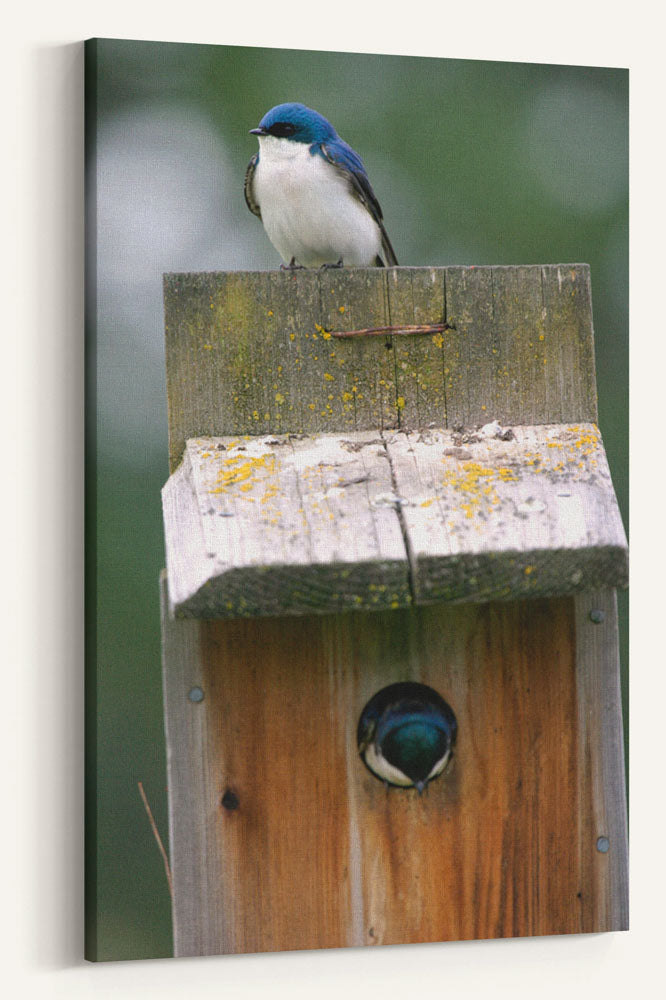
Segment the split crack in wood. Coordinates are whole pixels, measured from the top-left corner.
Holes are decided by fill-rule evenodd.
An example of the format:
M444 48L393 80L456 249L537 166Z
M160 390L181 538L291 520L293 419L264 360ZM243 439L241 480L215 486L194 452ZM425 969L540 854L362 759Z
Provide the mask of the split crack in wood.
M408 572L408 584L410 597L412 604L416 604L416 562L405 517L402 508L402 504L398 500L394 506L402 535L407 556ZM396 498L400 497L396 474L393 464L391 454L385 436L385 430L380 430L385 456L388 462L392 484Z

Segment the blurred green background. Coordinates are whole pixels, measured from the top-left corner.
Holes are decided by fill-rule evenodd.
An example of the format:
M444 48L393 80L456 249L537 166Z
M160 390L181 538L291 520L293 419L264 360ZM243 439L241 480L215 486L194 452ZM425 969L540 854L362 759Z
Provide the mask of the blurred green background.
M601 429L626 525L628 509L628 74L627 70L108 40L87 42L88 344L89 625L88 896L90 942L99 959L162 957L171 954L170 902L163 868L136 785L142 781L164 840L168 836L161 682L158 575L164 564L160 490L168 476L161 276L167 271L275 268L280 263L258 220L247 211L243 197L244 171L258 144L248 132L273 104L298 100L321 111L362 157L383 210L387 227L401 265L589 263L591 267ZM625 719L626 701L627 599L620 594Z

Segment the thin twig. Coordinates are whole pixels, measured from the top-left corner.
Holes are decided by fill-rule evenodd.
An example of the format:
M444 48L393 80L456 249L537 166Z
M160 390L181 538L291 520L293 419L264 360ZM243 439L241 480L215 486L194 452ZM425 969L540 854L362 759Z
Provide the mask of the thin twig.
M330 336L337 338L346 338L362 336L403 335L436 334L453 328L449 324L445 323L411 325L384 326L346 331L331 332Z
M138 780L138 788L157 844L162 857L171 898L173 901L173 887L172 876L168 856L163 844L145 793L142 782Z

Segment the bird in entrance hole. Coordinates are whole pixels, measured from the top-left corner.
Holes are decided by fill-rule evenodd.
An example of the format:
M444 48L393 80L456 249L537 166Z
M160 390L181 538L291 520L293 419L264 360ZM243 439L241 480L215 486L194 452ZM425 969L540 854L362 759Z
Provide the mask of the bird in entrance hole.
M259 217L272 244L289 267L346 266L394 266L397 260L383 222L382 212L360 157L337 133L333 127L321 114L299 103L285 103L272 108L250 132L258 137L259 150L251 159L245 176L245 199L250 210Z
M414 682L399 682L382 689L373 696L362 711L357 730L358 749L364 763L373 774L388 785L416 788L420 794L429 782L442 773L450 761L457 734L457 720L451 707L436 691L425 685Z

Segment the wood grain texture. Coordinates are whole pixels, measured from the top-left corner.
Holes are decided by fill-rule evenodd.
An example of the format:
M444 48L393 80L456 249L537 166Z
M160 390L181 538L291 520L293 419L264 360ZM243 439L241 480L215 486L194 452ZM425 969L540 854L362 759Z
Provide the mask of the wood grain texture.
M496 418L505 424L596 421L592 319L587 264L516 267L351 269L285 272L235 272L165 275L164 285L168 405L171 471L179 464L187 439L198 436L367 430L397 427L472 427ZM430 336L359 337L341 340L330 337L331 332L395 324L434 323L446 320L455 328Z
M303 439L282 437L197 439L188 443L185 459L163 490L170 601L176 614L197 617L229 617L340 611L362 607L385 608L411 604L409 572L401 527L393 506L391 472L381 437L367 432L348 436L321 435Z
M505 441L503 432L460 435L433 429L419 432L384 432L397 493L409 501L400 507L412 570L413 600L417 603L472 600L515 599L524 596L548 596L592 589L606 578L608 586L626 586L628 575L627 543L598 427L592 424L516 426Z
M627 812L618 637L617 599L614 589L577 595L575 599L579 745L581 758L589 762L582 772L586 778L579 786L580 804L592 803L594 848L588 837L582 845L581 864L598 887L598 907L600 920L613 929L629 928L628 847ZM598 848L599 837L608 841L605 851Z
M548 596L627 583L627 545L600 436L595 424L516 427L505 441L504 431L462 435L443 430L354 432L338 435L199 438L188 442L184 459L163 490L167 560L171 606L177 616L231 617L404 607L415 603Z
M175 944L185 936L192 940L202 941L209 937L219 937L219 930L215 925L217 911L215 901L221 880L216 856L209 851L205 815L201 810L208 794L209 770L209 743L206 714L187 694L197 686L203 691L204 664L201 656L201 622L174 622L169 618L166 572L162 572L160 583L162 634L162 667L169 812L169 851L173 885L172 910L173 931Z
M614 666L605 656L602 632L587 634L588 595L575 607L573 598L437 607L289 619L181 622L164 617L167 729L177 955L331 947L608 930L626 926L626 877L617 747L600 729L611 720L618 734ZM453 766L420 797L412 790L386 789L362 765L355 746L355 726L364 704L381 687L404 678L422 681L441 691L458 715L459 737ZM192 705L186 694L196 683L206 693L203 701ZM596 846L599 836L609 836L611 849L603 856Z

